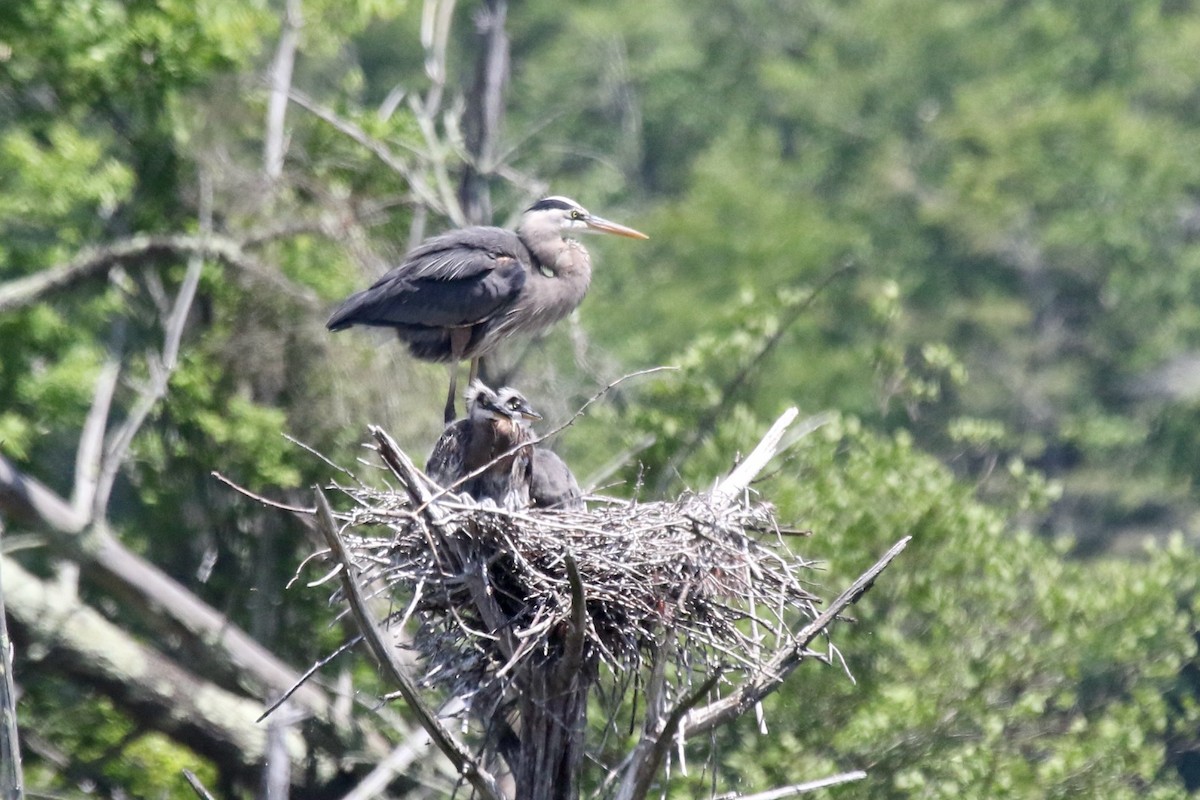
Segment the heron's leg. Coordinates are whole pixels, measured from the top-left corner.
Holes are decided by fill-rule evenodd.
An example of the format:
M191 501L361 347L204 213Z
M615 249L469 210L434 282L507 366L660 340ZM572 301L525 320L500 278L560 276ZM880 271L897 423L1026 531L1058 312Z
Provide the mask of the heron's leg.
M482 360L482 356L480 356L472 359L470 365L469 380L472 384L479 377L480 367Z
M451 351L450 372L450 383L444 416L447 425L456 419L455 405L457 386L457 374L458 366L470 341L471 335L471 328L452 328L450 332L450 347Z
M455 402L457 389L457 381L458 361L451 361L449 365L449 388L444 413L444 420L447 425L454 422L456 418Z

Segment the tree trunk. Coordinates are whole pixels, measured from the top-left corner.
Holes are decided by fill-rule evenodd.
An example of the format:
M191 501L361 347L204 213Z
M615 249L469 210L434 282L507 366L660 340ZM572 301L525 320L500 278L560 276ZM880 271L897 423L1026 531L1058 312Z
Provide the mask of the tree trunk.
M576 800L579 796L579 778L583 759L588 683L581 670L566 670L565 660L560 657L550 663L533 661L524 668L520 706L520 748L515 772L517 796L523 800Z
M16 699L14 682L12 676L12 649L7 630L3 586L0 581L0 800L20 800L23 795L23 785L16 713ZM0 574L4 570L0 564Z
M504 110L504 93L509 71L509 42L505 27L507 11L507 0L486 0L476 16L478 51L475 79L466 100L464 123L465 145L470 157L465 167L459 191L460 204L469 224L491 224L492 216L488 178L496 165L496 146Z

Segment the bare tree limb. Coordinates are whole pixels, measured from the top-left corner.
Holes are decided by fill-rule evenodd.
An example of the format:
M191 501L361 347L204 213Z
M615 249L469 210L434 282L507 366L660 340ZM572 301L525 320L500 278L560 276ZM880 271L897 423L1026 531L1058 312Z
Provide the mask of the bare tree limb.
M388 678L399 690L403 698L440 751L448 757L456 768L484 800L504 800L504 796L494 777L481 766L452 732L446 728L422 699L416 687L396 658L389 640L385 637L371 614L353 573L351 562L340 537L328 502L320 488L315 488L317 515L321 530L335 559L344 566L342 573L343 586L352 611L366 641Z
M456 0L424 0L420 33L421 43L425 53L424 68L430 84L420 107L420 113L432 120L440 112L444 90L447 80L446 53Z
M572 677L582 666L586 639L587 614L585 589L579 574L577 565L573 556L569 552L564 555L564 559L570 590L572 609L572 626L565 643L559 674Z
M157 628L165 627L200 644L199 651L235 670L239 682L263 698L278 694L297 683L300 675L222 615L149 562L125 548L102 524L88 529L86 515L77 514L68 503L43 484L21 472L0 455L0 512L47 531L55 546L80 562L85 578L120 596L134 598L128 605ZM294 700L318 720L330 720L333 701L323 690L309 683L295 690ZM388 751L380 738L368 732L366 745L371 752L384 753ZM339 736L352 736L349 730Z
M867 772L857 770L803 783L782 787L751 795L744 795L740 793L725 794L718 796L713 800L778 800L842 784L861 780L867 777Z
M15 687L12 673L13 665L13 646L9 638L7 627L3 578L4 568L0 562L0 800L21 800L23 796L23 782L17 720ZM0 541L3 537L3 525L0 525Z
M164 334L163 347L158 357L149 359L150 383L143 388L137 401L121 426L111 437L102 460L92 505L92 519L104 519L107 515L107 506L116 477L125 463L134 438L153 409L166 394L170 378L177 366L179 350L185 325L199 284L204 262L198 252L189 255L187 270L169 314L163 322ZM200 227L202 236L206 238L211 235L212 217L212 182L203 172L200 177L201 191Z
M734 693L688 714L683 723L683 736L689 738L705 733L740 716L777 688L804 659L807 646L836 619L838 615L870 589L875 580L909 543L911 536L906 536L895 544L874 565L861 575L831 603L827 609L806 625L797 633L790 647L776 655L759 673L740 685Z
M693 692L676 705L661 726L659 730L655 731L645 757L636 761L636 767L630 770L632 779L623 784L615 800L642 800L646 797L679 729L680 724L686 714L707 696L721 678L721 672L714 672Z
M78 511L47 486L36 479L25 475L8 459L0 454L0 511L10 518L35 526L47 528L54 532L71 535L77 534L85 528L89 520L89 515Z
M293 730L296 723L302 720L304 715L289 707L285 707L282 713L274 715L267 727L265 763L262 773L262 790L261 797L265 800L287 800L292 779L292 759L289 754L288 741L294 735Z
M790 407L779 417L753 450L731 473L715 487L711 494L715 504L725 505L733 501L748 488L751 482L775 455L779 444L787 430L799 414L797 407Z
M320 669L342 654L355 646L363 640L361 634L352 638L327 656L319 660L301 675L297 682L278 699L265 709L255 721L258 724L286 703L289 698L310 678Z
M110 353L97 378L93 394L93 400L81 431L76 457L75 474L70 503L73 510L91 519L99 485L104 453L103 444L109 416L120 373L120 360Z
M268 179L275 180L282 174L286 144L286 133L285 126L288 97L303 20L301 0L287 0L281 23L280 37L269 73L271 87L269 97L264 139L264 171Z
M215 800L215 799L195 774L188 769L184 769L182 772L186 780L198 797L202 800Z
M166 259L194 255L218 259L232 267L252 275L280 282L278 274L257 262L245 249L263 244L271 239L251 234L243 241L226 236L195 236L183 234L149 235L143 234L83 251L73 260L0 285L0 313L32 305L53 292L64 290L107 273L118 265L134 266L147 264ZM288 284L289 291L306 299L312 296L307 291ZM279 235L289 235L284 231Z
M200 680L154 650L144 646L76 598L64 595L24 570L11 558L1 557L9 614L21 636L47 650L46 664L52 664L102 691L145 723L231 770L253 786L265 753L266 738L263 730L254 724L259 703L231 693ZM292 737L288 747L296 754L304 753L304 745L297 735ZM325 763L326 776L333 765Z
M654 655L645 688L645 704L641 736L622 764L610 772L605 781L602 790L619 775L624 775L614 798L631 798L647 760L652 757L657 734L662 728L666 713L667 666L672 660L673 653L678 646L677 638L664 631L663 641Z
M488 224L493 220L488 177L493 174L496 163L498 138L504 110L504 93L509 71L509 40L506 32L507 0L485 0L475 17L478 47L474 83L468 96L464 121L465 147L467 155L458 194L466 219L474 224Z
M403 773L422 757L429 742L429 736L423 731L419 731L402 744L396 747L387 757L376 763L372 771L348 792L342 796L340 800L374 800L385 795L388 786L396 775ZM452 796L452 789L447 786L441 793L445 796Z
M447 206L440 195L431 188L416 168L398 156L382 142L371 136L358 125L342 118L333 111L319 104L295 88L289 90L289 99L372 153L386 166L402 178L420 203L451 219L457 225L462 225L463 221L456 208Z

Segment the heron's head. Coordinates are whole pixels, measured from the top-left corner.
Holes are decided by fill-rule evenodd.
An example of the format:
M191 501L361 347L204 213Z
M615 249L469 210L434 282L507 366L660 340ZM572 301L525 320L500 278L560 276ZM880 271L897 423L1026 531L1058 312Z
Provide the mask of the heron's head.
M497 391L497 400L496 405L501 413L518 423L525 423L542 419L541 415L533 409L527 399L518 391L511 387L504 387Z
M479 380L471 381L465 395L467 414L471 420L480 421L493 419L498 401L496 392Z
M534 411L525 397L518 391L510 387L505 387L495 392L477 379L469 387L466 396L466 401L469 417L476 421L509 419L519 424L534 420L541 419L541 415Z
M561 196L550 196L537 201L525 211L521 218L520 229L526 232L540 232L553 231L564 237L577 233L608 233L635 239L649 239L647 235L636 230L602 218L590 213L574 200Z

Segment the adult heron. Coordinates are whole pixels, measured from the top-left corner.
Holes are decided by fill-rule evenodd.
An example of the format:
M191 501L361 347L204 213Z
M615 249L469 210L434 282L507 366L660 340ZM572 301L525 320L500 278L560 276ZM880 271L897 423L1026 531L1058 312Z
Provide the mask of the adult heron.
M477 376L479 360L510 335L539 333L577 308L591 284L591 261L587 250L570 235L595 231L643 240L647 235L590 213L574 200L556 195L538 200L523 213L516 231L487 226L468 227L434 236L410 251L401 262L368 288L349 297L334 312L326 325L331 332L358 325L394 328L416 359L450 363L450 383L445 409L445 422L454 421L458 362L471 359L471 381Z
M448 425L436 443L427 463L426 472L439 485L466 494L480 502L490 500L500 507L513 510L530 506L531 448L519 446L533 439L527 422L541 418L521 393L508 387L495 392L476 379L469 387L466 400L467 416ZM467 477L484 467L480 474Z

